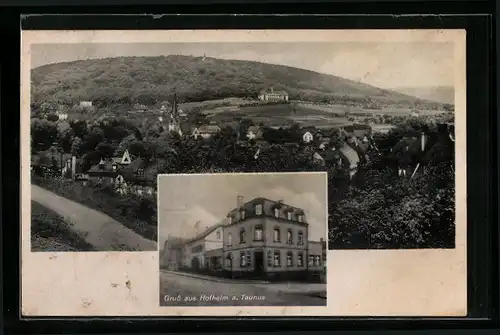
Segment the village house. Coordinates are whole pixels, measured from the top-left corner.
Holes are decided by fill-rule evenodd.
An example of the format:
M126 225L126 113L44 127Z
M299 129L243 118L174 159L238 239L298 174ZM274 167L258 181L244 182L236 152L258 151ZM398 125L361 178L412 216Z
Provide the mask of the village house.
M247 129L246 136L248 140L257 140L262 138L263 134L262 128L258 126L251 126Z
M185 240L180 238L169 236L165 242L162 254L161 253L160 266L161 268L173 271L179 270L182 266L182 250Z
M267 102L288 102L289 98L288 94L286 91L280 90L275 91L273 90L275 89L271 88L269 89L261 90L258 96L259 100Z
M223 235L223 224L217 224L207 228L203 231L198 233L194 238L185 242L182 249L182 267L191 269L192 270L196 270L212 268L217 268L222 261ZM212 254L207 257L207 253L211 252ZM198 226L201 222L197 222Z
M404 137L390 150L396 161L397 167L397 172L400 177L408 177L413 178L417 172L431 160L441 160L452 159L454 152L454 129L453 125L445 124L438 124L438 131L434 138L429 136L425 131L409 136Z
M111 185L115 183L115 179L120 173L123 168L131 163L131 158L130 154L127 149L121 157L101 158L99 163L91 167L86 173L88 176L90 182L98 184L102 184Z
M217 134L221 132L221 130L219 126L210 124L211 125L203 125L199 127L195 127L192 132L192 135L194 138L196 140L200 138L204 139L208 139Z
M303 142L307 144L313 141L314 138L311 132L310 131L306 131L302 136L302 138Z
M114 180L114 184L116 192L123 195L128 194L135 194L141 196L152 196L156 194L156 183L158 171L158 163L150 162L142 158L137 158L117 173Z
M85 108L89 108L93 106L93 102L91 101L80 101L79 106Z
M335 166L347 169L351 178L357 173L358 167L360 161L360 157L358 153L348 144L344 143L343 145L338 148L333 148L330 150L328 150L322 154L315 152L313 158L316 162L320 164L325 165Z

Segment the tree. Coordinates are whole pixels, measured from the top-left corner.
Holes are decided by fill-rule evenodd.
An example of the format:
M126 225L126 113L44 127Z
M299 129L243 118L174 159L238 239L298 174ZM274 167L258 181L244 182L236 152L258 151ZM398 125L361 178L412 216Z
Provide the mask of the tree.
M143 158L145 157L146 149L144 143L141 141L135 141L131 143L128 148L130 154L134 156L142 157Z
M74 137L73 140L71 147L71 154L77 157L79 157L82 153L82 149L83 141L78 137Z
M48 114L50 115L46 115L48 116L46 117L48 121L55 122L59 120L59 116L56 114Z
M34 118L31 122L31 133L32 147L35 151L46 150L50 147L53 143L58 141L58 130L55 124L46 120Z
M107 142L103 142L97 145L96 149L101 155L101 157L108 158L112 157L115 150L113 146L109 143Z
M133 134L122 139L120 143L119 143L115 152L115 155L118 156L122 156L126 150L128 150L131 144L137 141L137 140Z

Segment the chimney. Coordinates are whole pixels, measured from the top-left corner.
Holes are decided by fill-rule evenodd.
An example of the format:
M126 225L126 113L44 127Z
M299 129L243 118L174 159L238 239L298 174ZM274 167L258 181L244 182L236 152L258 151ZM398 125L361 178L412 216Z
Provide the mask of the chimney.
M74 181L76 174L76 156L72 156L71 163L71 176Z
M421 150L422 152L425 151L426 143L426 136L424 132L422 132L421 135Z
M278 202L281 206L282 205L284 204L284 199L279 199Z
M238 209L242 207L243 205L244 197L239 195L237 197L237 207Z

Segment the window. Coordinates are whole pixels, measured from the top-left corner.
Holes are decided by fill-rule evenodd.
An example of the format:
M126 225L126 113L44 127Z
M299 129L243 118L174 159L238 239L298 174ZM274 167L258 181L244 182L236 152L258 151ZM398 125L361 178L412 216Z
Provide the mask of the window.
M203 245L201 244L199 245L198 245L192 248L191 251L193 253L199 253L203 251Z
M242 244L245 243L245 231L246 230L242 229L240 231L240 242L238 243Z
M274 210L274 216L277 218L279 218L279 210L280 209L276 208Z
M263 227L260 225L255 227L254 236L254 240L257 241L262 241L263 239Z
M304 232L299 232L298 235L298 245L302 245L304 244L303 233Z
M117 165L115 164L114 163L112 167L115 172L117 169Z
M314 265L316 266L320 266L320 259L321 261L320 257L321 258L318 254L318 256L315 256L314 259Z
M269 250L267 254L268 266L268 267L272 267L273 265L273 255L272 251Z
M303 253L299 253L298 255L297 262L298 267L303 267Z
M274 231L274 242L280 242L280 232L279 228L275 228Z
M226 268L232 268L232 256L233 255L229 254L228 255L226 258Z
M137 172L137 176L142 177L144 176L144 169L140 168L138 168L136 174Z
M221 232L219 231L217 231L216 234L216 239L219 240L220 240L221 236Z
M242 267L246 267L247 265L246 253L242 251L241 253L240 251L240 266Z
M228 235L228 246L232 246L232 235L230 232Z
M303 222L303 215L301 214L297 216L298 222Z
M246 253L246 258L247 266L251 266L251 254L250 250L247 250Z
M314 256L312 255L309 256L309 260L308 264L309 266L313 266L314 262Z
M255 206L255 214L258 215L262 215L262 206L263 205L259 204Z
M293 256L291 252L288 252L287 255L287 266L289 267L293 266Z
M290 228L287 232L287 242L289 245L293 244L293 236L292 231Z
M276 267L280 267L281 265L281 259L280 255L281 256L279 251L276 251L274 254L274 266Z
M288 220L292 220L292 212L287 212L287 218Z
M241 220L244 220L245 218L246 211L245 210L241 210L240 214L241 216Z
M229 225L232 224L232 218L230 215L228 218L228 223Z

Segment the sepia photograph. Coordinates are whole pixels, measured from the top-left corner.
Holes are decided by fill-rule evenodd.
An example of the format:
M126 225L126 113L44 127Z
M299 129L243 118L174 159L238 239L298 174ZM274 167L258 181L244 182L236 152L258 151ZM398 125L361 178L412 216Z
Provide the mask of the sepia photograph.
M327 177L325 172L306 173L255 173L164 175L158 176L159 230L161 244L160 255L160 305L167 306L185 305L192 306L326 306L326 285Z
M370 42L322 43L278 43L61 44L39 44L32 47L31 96L31 175L33 208L32 243L34 251L53 250L67 244L70 250L152 250L157 239L156 176L161 173L263 172L272 171L327 171L329 187L329 249L453 248L455 241L454 216L454 133L453 43Z
M23 31L21 118L23 305L24 314L79 315L186 315L311 316L462 315L466 307L466 115L465 30L398 30L239 30ZM56 281L62 294L55 298L52 293Z

